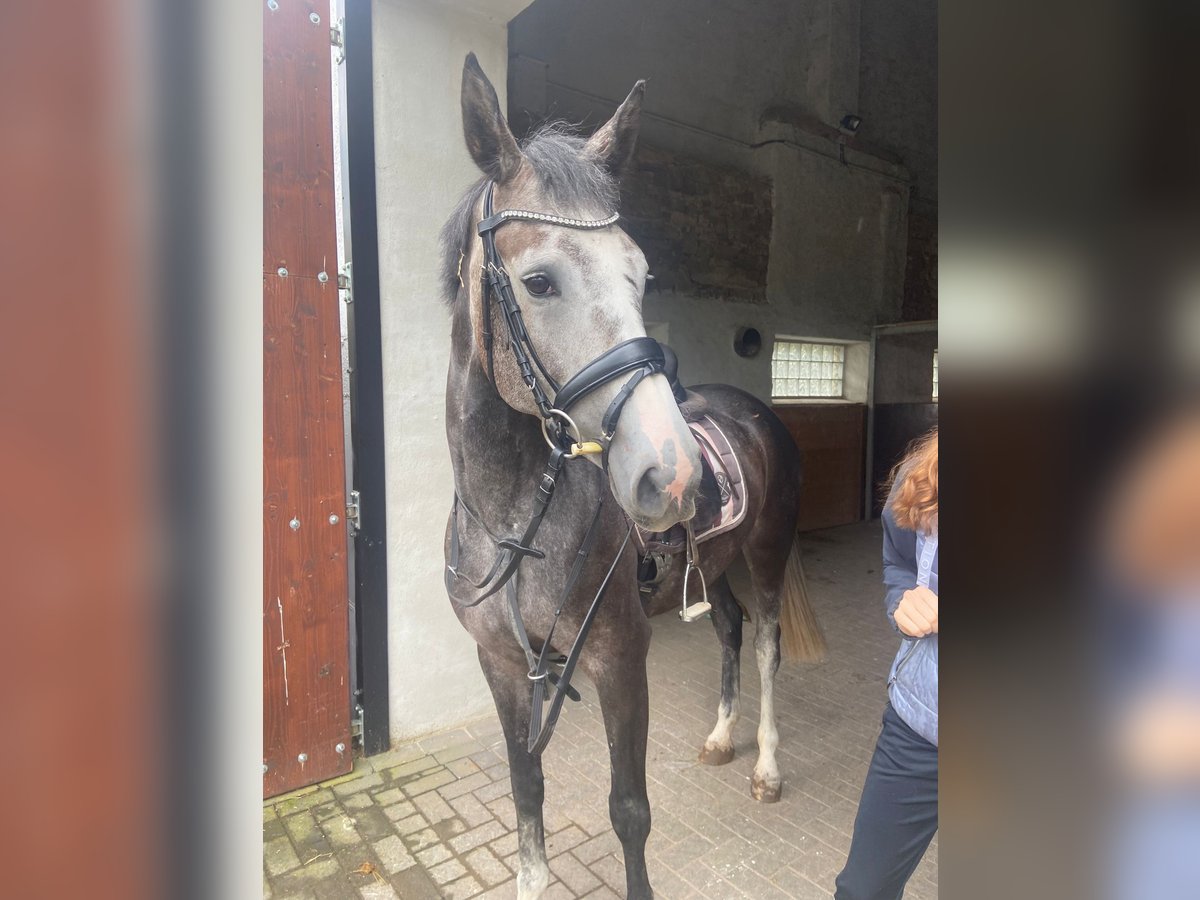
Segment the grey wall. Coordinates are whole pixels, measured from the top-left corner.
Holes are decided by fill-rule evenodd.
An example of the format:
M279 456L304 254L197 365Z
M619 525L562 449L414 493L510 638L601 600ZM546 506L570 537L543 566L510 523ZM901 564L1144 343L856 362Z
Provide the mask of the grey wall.
M936 331L893 335L881 334L877 340L875 367L875 404L917 403L922 404L931 403L933 355L938 346L938 335Z
M480 671L474 645L454 616L443 583L443 533L453 494L444 420L444 396L449 346L449 317L440 296L438 231L460 195L479 175L463 143L460 106L461 71L465 55L473 49L504 99L507 52L506 22L523 4L523 0L430 3L425 0L376 0L374 11L374 103L387 447L387 510L389 605L389 693L392 737L400 739L463 722L491 709L491 697Z

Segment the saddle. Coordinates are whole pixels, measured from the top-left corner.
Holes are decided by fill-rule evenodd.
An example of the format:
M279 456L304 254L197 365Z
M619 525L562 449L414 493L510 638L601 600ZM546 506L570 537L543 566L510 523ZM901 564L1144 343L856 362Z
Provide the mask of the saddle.
M700 451L702 471L700 488L696 501L696 513L691 521L695 542L700 544L738 526L746 515L746 497L741 466L728 439L720 427L707 413L707 402L699 395L686 390L677 379L677 359L672 350L663 346L666 363L664 373L670 381L675 398ZM681 523L664 532L651 532L635 526L635 536L641 557L650 554L673 555L684 551L687 539L686 529Z

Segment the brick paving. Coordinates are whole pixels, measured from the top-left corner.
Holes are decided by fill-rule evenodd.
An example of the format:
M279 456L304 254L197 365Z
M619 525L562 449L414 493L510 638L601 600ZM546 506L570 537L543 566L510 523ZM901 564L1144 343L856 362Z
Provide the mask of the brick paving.
M723 768L698 765L695 757L713 723L719 696L720 653L710 623L683 624L671 615L656 618L649 660L651 713L647 764L653 827L646 851L652 885L659 898L827 898L845 858L858 799L885 700L883 682L897 643L880 612L879 527L874 522L803 535L804 560L814 604L829 642L830 656L822 665L781 667L776 688L780 741L777 756L784 781L782 801L765 806L750 799L759 692L750 625L743 650L742 716L735 730L736 758ZM268 801L264 808L264 896L276 900L514 898L517 845L503 739L495 716L400 746L358 763L351 775ZM594 691L581 679L582 703L568 703L544 759L547 850L552 876L547 899L624 897L624 864L607 816L608 768L604 733ZM937 838L905 891L908 900L931 900L937 896Z

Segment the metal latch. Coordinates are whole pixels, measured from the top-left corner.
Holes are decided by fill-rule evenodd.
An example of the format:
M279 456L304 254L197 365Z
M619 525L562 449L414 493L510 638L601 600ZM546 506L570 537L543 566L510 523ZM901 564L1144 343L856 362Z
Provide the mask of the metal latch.
M341 64L345 59L344 36L344 18L339 18L335 24L331 25L330 30L330 37L331 45L340 49L340 51L336 59L336 64Z
M355 532L361 531L360 504L360 493L356 490L352 490L346 506L346 517Z

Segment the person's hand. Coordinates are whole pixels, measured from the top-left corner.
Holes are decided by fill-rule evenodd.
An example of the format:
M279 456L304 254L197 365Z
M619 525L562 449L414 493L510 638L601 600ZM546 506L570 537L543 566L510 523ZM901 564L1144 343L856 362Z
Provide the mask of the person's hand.
M910 637L919 638L938 633L938 596L926 587L919 586L905 591L894 613L894 619L899 630Z

